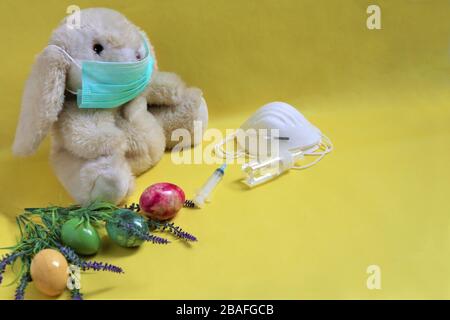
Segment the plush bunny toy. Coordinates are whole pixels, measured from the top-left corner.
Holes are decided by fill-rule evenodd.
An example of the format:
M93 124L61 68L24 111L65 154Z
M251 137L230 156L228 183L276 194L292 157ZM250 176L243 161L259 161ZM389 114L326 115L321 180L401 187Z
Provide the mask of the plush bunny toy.
M109 9L92 8L81 11L81 26L72 29L64 20L52 34L49 44L37 58L25 87L22 102L20 118L13 147L14 154L24 156L33 154L51 129L52 135L51 163L58 178L74 199L80 204L86 204L98 198L116 203L121 203L132 190L135 177L147 170L158 162L166 149L172 148L179 141L171 141L172 130L183 128L193 135L195 121L201 121L203 130L207 127L208 115L206 104L199 89L186 87L177 75L158 71L152 47L146 35L119 13ZM150 84L143 86L137 96L116 107L93 106L81 109L76 94L81 95L80 86L84 85L84 62L111 62L138 63L147 56L154 62L148 70L151 74ZM197 144L202 137L195 134L187 144ZM119 80L128 75L119 73Z

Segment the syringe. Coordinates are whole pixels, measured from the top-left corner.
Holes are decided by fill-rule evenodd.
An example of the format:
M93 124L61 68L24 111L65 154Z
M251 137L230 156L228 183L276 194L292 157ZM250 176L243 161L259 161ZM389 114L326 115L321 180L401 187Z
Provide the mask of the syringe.
M204 207L205 201L209 201L209 197L212 192L218 184L222 179L224 175L224 172L227 166L228 165L224 164L220 168L216 169L206 182L202 187L201 189L197 191L196 195L192 201L195 207L200 208Z

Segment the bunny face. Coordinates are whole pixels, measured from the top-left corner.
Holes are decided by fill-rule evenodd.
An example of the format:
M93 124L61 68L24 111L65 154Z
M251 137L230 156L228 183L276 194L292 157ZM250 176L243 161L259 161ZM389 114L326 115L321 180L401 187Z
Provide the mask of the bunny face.
M66 24L66 19L64 19L58 28L53 32L50 43L61 47L76 60L85 60L111 62L132 62L137 61L145 57L145 42L146 38L143 37L143 32L125 18L124 16L117 12L109 9L87 9L81 11L81 23L80 28L70 29Z
M59 27L54 31L50 40L49 44L58 46L66 51L79 65L81 61L120 62L135 62L143 59L147 54L145 41L151 49L151 45L146 36L141 30L130 22L121 14L113 10L100 8L94 9L88 9L80 11L81 19L81 24L79 28L68 28L65 18L61 23ZM67 88L73 92L81 86L81 69L72 63L67 74ZM154 55L152 50L150 54Z

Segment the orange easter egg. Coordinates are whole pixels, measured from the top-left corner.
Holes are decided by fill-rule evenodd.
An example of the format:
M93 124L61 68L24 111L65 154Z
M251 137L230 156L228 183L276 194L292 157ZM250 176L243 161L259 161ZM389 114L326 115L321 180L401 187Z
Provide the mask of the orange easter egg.
M36 254L32 261L30 271L33 282L37 289L42 293L49 296L59 296L65 289L67 284L68 274L68 264L64 256L59 251L51 249L45 249Z

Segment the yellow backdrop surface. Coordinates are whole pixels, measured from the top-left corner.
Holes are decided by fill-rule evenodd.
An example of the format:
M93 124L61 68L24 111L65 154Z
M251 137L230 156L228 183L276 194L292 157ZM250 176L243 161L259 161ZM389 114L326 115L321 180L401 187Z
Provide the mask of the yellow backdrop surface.
M160 69L177 72L187 83L203 89L210 111L210 128L237 128L256 109L267 102L279 100L293 104L332 139L336 150L315 167L301 172L291 172L268 184L248 191L238 182L242 175L238 166L230 167L211 204L201 210L182 210L175 221L200 239L190 247L178 241L167 246L145 245L137 250L121 249L106 241L97 259L121 265L127 272L123 275L85 273L81 279L86 299L249 299L287 299L314 298L337 299L450 298L450 147L450 116L449 65L450 6L447 0L413 1L254 0L86 1L78 0L74 2L82 8L102 6L119 10L148 33L156 48ZM14 160L10 150L19 111L21 92L35 56L46 44L52 30L66 14L66 8L75 1L29 1L1 0L0 9L0 246L12 245L19 234L13 219L22 208L71 203L70 198L54 176L48 162L49 138L34 157ZM208 165L174 165L167 153L161 163L138 179L136 191L128 201L136 201L145 187L155 182L168 181L181 185L190 197L215 168ZM369 4L378 4L381 8L382 30L368 30L366 9ZM381 290L368 290L366 268L371 265L380 266ZM0 299L13 297L14 285L0 288ZM26 298L44 299L30 284ZM5 284L14 278L8 271Z

